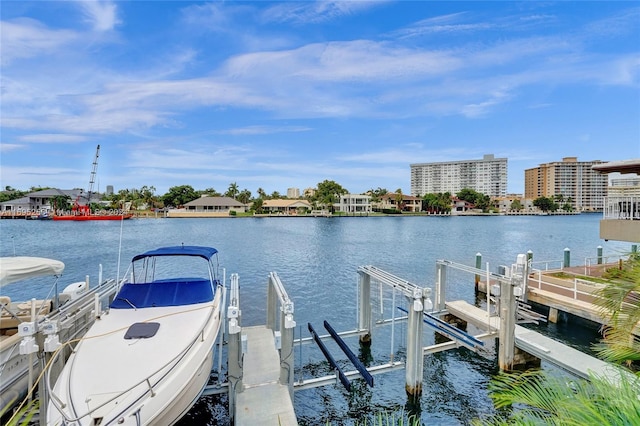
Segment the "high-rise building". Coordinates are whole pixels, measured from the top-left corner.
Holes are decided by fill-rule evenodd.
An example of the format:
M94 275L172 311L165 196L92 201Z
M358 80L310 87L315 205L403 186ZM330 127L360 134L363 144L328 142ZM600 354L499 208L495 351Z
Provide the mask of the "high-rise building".
M542 197L559 199L563 203L569 202L575 210L584 211L602 210L604 198L607 194L607 176L593 170L592 166L604 163L600 160L581 162L575 157L564 157L561 162L554 162L541 164L537 167L525 170L525 198L535 199Z
M288 188L287 191L287 198L292 199L296 199L300 197L300 192L299 188Z
M411 196L422 196L429 193L443 193L448 192L454 195L463 189L471 189L477 192L493 197L502 197L507 195L507 158L494 158L494 154L484 155L482 160L470 160L446 162L411 164Z

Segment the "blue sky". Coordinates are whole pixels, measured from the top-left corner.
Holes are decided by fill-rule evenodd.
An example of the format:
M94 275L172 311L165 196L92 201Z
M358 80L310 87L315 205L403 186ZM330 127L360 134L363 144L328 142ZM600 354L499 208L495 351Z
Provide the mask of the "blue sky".
M329 178L355 194L379 187L410 193L410 163L480 159L485 153L508 158L508 191L523 193L525 169L573 155L581 161L640 158L640 4L634 1L616 2L484 2L382 1L226 2L150 1L110 2L2 1L1 52L1 185L24 189L35 186L87 189L97 144L101 145L95 189L155 187L159 195L180 184L226 191L233 181L242 189L284 192L290 187L307 188Z

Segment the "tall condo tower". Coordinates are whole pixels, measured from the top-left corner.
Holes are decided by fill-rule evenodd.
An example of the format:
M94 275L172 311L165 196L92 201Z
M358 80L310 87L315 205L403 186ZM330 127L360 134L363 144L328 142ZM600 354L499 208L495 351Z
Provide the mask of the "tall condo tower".
M469 160L445 162L411 164L411 196L422 196L429 193L443 193L448 192L454 195L462 189L471 189L492 197L504 197L507 193L507 158L495 158L493 154L489 154L478 160Z

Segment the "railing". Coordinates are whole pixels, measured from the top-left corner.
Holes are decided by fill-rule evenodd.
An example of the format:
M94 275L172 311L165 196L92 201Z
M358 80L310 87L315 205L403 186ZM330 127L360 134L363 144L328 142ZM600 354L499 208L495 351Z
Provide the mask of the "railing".
M617 266L621 266L624 261L628 260L629 256L627 255L608 255L604 256L600 256L593 258L585 258L584 267L584 275L591 276L596 276L593 274L599 274L607 268L609 268Z
M294 303L289 297L277 273L273 272L269 274L267 294L267 328L273 331L276 338L276 344L280 352L280 383L288 386L290 394L293 398L294 368L294 357L293 350L294 330L296 323L294 320Z
M640 220L640 196L609 196L604 198L604 203L603 218L606 219L635 220Z
M530 269L532 272L538 270L543 270L545 271L559 269L561 270L564 269L564 261L560 260L552 260L550 261L540 261L530 262ZM534 265L542 265L539 267L535 269ZM559 265L556 267L552 266L554 265Z
M599 287L598 283L582 279L575 277L571 280L567 279L555 278L567 284L565 285L554 282L553 277L543 277L545 271L536 269L532 269L529 275L528 284L528 288L536 288L540 290L546 290L542 287L550 288L561 291L552 291L555 293L577 300L592 302L595 297L592 292ZM579 286L589 286L594 289L591 291L585 291L580 289ZM580 296L585 296L582 298L578 297Z

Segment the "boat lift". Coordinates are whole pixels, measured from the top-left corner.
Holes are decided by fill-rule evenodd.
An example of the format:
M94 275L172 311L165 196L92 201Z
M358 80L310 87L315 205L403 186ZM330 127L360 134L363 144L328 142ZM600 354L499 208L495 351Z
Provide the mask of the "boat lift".
M453 265L438 261L435 294L435 309L432 300L432 289L412 283L371 265L358 267L357 329L338 333L326 320L323 324L329 335L319 335L311 323L306 324L311 336L295 338L294 303L289 297L278 275L274 272L269 274L267 285L267 299L266 326L243 328L241 322L239 279L237 273L231 276L224 336L227 340L227 382L207 387L205 395L228 392L230 416L236 421L236 413L242 413L248 392L256 391L262 386L277 384L288 388L288 398L282 395L265 397L275 399L268 403L292 407L293 391L340 383L349 391L351 387L350 379L362 377L370 387L374 384L373 375L400 369L405 369L405 389L409 395L418 396L422 391L424 355L461 347L483 354L487 352L484 340L498 337L497 329L490 327L483 333L474 336L445 322L440 316L447 314L445 299L446 268ZM391 324L391 348L389 361L380 365L366 367L346 344L344 338L357 336L362 345L371 345L373 325L372 281L384 286L392 288L393 315L391 319L382 321ZM296 381L294 375L294 345L315 342L336 374L313 378L300 378ZM258 352L277 351L276 374L262 385L257 384L246 375L256 367L249 368L247 355L255 352L257 347ZM394 324L398 321L406 321L406 359L395 360ZM355 367L354 371L344 371L324 343L324 339L333 339ZM451 340L430 346L423 346L424 324ZM264 346L252 337L250 343L248 337L257 327L269 332L271 342ZM407 309L396 307L406 315L395 315L396 297L398 293L407 300ZM492 274L492 278L512 284L513 280L498 274Z

